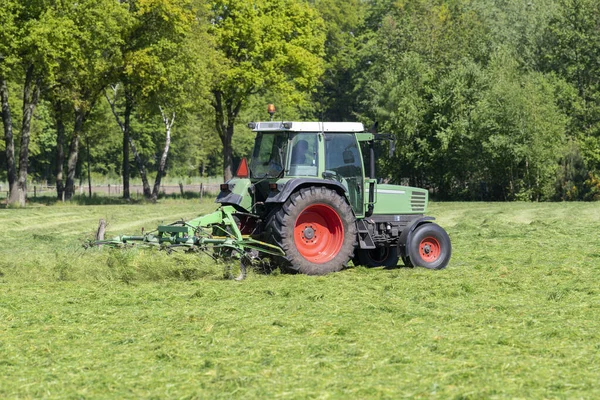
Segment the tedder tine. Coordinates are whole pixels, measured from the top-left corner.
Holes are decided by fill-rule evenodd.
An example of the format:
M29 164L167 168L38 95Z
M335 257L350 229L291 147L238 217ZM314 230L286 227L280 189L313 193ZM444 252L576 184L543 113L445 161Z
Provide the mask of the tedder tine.
M246 276L246 267L245 260L255 258L260 253L277 256L284 256L282 248L255 239L247 235L243 235L238 226L234 215L237 211L231 206L223 206L214 212L188 221L181 220L168 225L159 225L156 230L140 235L121 235L108 240L95 240L91 244L120 248L137 246L156 247L167 250L182 249L189 251L206 251L210 249L223 248L231 250L230 256L238 252L240 263L240 274L235 280L243 280ZM250 257L250 253L257 254ZM213 255L207 252L214 259Z

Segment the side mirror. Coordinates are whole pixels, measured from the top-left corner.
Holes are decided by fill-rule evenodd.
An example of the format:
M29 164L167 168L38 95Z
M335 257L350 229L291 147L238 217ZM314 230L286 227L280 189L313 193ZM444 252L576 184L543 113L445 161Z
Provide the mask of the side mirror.
M347 150L343 152L343 160L345 164L351 164L355 163L355 159L353 154L352 151L348 150Z

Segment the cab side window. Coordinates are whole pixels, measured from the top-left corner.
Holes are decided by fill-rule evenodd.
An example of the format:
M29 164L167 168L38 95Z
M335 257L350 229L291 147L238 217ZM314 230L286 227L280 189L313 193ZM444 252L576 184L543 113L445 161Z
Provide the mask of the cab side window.
M318 158L318 150L317 133L312 133L306 134L300 133L302 134L297 134L292 137L290 160L289 176L317 176Z

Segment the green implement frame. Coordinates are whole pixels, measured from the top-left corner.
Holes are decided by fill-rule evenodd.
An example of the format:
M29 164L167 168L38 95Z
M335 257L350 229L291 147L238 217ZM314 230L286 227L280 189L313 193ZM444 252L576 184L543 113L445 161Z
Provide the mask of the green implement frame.
M240 254L241 272L239 279L245 278L246 269L244 261L256 258L256 254L261 253L277 256L284 256L283 250L279 247L254 239L249 235L243 235L238 226L238 222L235 216L237 212L233 206L223 206L214 212L188 221L178 221L168 225L159 225L156 230L140 235L122 235L109 240L98 240L93 243L97 245L106 245L112 247L122 247L137 246L156 247L170 251L177 249L182 249L188 251L206 251L210 249L231 249L231 255Z

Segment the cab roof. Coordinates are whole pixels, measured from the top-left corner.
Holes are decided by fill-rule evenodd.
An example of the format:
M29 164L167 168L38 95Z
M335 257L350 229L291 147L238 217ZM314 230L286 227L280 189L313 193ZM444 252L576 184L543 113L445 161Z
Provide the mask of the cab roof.
M310 122L278 121L269 121L265 122L252 122L248 124L249 128L256 132L280 131L291 132L328 132L333 133L337 132L342 133L346 133L350 132L355 133L365 132L364 127L362 123L358 122Z

